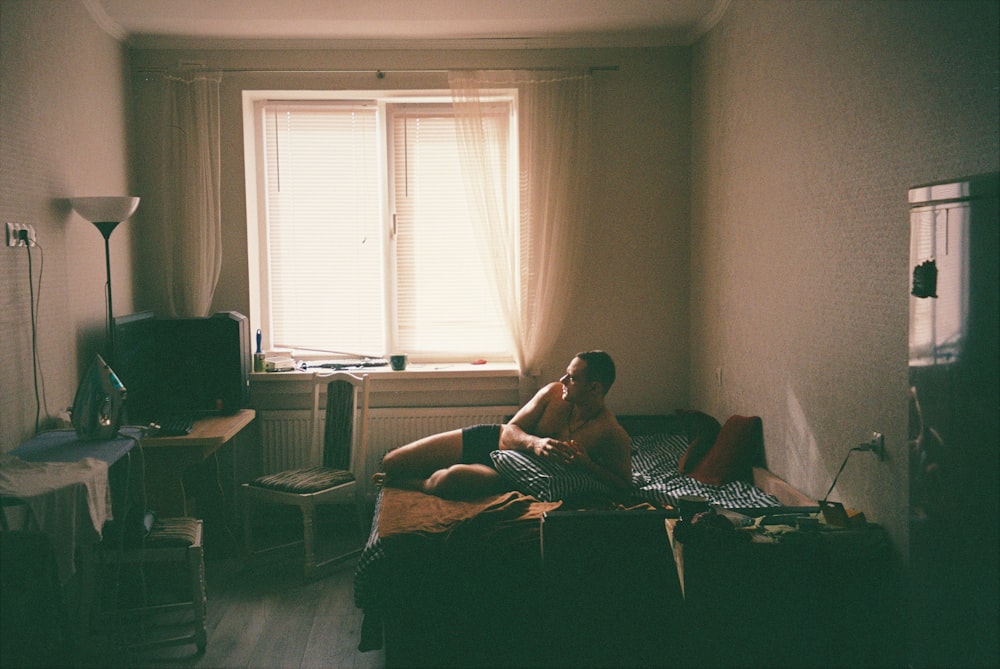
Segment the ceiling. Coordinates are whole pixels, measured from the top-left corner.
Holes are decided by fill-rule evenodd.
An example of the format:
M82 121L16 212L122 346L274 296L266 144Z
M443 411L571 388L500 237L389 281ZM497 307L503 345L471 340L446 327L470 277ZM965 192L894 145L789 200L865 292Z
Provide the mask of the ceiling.
M565 48L578 47L659 46L693 43L717 21L732 0L81 0L104 31L137 48L328 47L384 47L442 42L461 47L465 41L477 47Z

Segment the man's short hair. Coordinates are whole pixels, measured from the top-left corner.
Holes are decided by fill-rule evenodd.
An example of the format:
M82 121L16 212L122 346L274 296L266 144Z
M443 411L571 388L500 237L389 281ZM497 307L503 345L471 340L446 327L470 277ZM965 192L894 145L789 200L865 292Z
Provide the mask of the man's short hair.
M615 380L616 376L616 370L615 365L610 355L603 351L596 350L578 353L576 357L582 360L586 363L586 375L588 382L596 381L602 385L605 394L609 391Z

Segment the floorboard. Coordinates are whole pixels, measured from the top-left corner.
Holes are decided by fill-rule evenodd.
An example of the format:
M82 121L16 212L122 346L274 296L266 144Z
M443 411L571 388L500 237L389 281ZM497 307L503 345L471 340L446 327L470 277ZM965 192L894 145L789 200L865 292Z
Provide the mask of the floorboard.
M281 552L266 558L256 558L247 564L236 558L206 559L208 641L205 653L199 655L192 644L138 652L119 650L128 635L124 633L100 636L91 658L78 664L81 668L114 667L169 669L316 669L341 668L380 669L384 667L383 651L357 652L363 613L354 606L353 587L354 561L331 567L325 575L308 582L303 578L301 548ZM317 547L325 551L337 551L361 544L356 532L348 531L326 534L347 538Z

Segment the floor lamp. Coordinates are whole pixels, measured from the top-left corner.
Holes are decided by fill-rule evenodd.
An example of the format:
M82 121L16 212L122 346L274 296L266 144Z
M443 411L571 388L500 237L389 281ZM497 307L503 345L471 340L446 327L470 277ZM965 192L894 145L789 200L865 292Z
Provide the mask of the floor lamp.
M128 219L135 211L140 201L140 197L110 197L77 197L69 200L72 207L79 215L96 226L104 237L106 268L106 307L108 340L110 348L109 355L113 361L115 353L115 337L113 315L112 288L109 246L109 238L118 224Z

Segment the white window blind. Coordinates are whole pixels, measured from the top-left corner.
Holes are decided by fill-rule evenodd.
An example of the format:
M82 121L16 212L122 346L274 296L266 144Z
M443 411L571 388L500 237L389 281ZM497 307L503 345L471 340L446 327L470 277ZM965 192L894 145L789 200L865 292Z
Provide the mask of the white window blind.
M392 120L394 195L397 232L396 244L397 296L397 344L404 350L446 355L451 352L494 354L508 349L507 338L494 288L489 285L475 227L483 225L474 202L470 201L463 181L456 142L455 123L450 105L406 105L394 108ZM493 159L492 171L502 180L506 169L508 120L506 110L496 109L496 113L488 117L494 139L502 148Z
M451 105L446 103L337 102L327 101L271 101L260 104L263 158L260 283L263 321L271 345L372 355L406 352L416 360L512 359L511 348L495 294L484 268L475 227L482 224L474 202L469 199L461 174ZM508 184L510 105L498 104L487 122L496 147L489 160L502 188Z
M270 103L264 106L267 195L266 236L266 294L272 345L350 351L377 352L384 351L384 283L382 279L381 230L376 132L378 108L373 104Z

